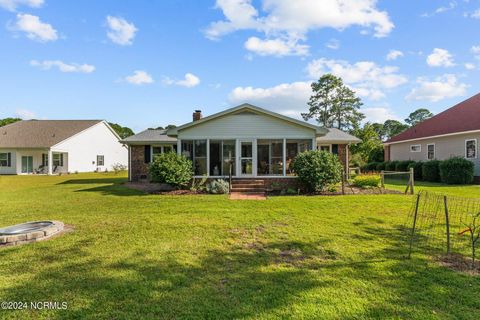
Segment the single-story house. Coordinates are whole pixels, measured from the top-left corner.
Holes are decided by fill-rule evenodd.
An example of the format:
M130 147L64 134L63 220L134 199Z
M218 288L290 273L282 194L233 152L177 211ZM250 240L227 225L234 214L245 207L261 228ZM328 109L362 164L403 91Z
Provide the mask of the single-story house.
M478 152L478 141L480 141L480 93L411 128L398 135L393 137L384 143L385 157L385 161L405 160L426 161L435 159L444 160L456 156L463 157L471 161L475 164L475 176L480 180L480 162Z
M87 172L111 170L113 164L119 164L127 166L128 154L127 147L119 143L120 138L106 121L98 120L26 120L0 127L0 174L52 174L70 172Z
M129 180L134 181L148 179L148 166L155 156L164 152L176 152L184 155L193 161L195 177L207 176L211 178L229 177L230 169L234 178L268 179L266 178L285 179L295 177L290 164L296 155L301 151L321 149L337 154L346 168L349 160L349 145L360 141L359 139L338 129L324 128L248 104L243 104L203 118L200 109L193 112L193 121L175 128L164 130L149 129L121 141L129 146Z

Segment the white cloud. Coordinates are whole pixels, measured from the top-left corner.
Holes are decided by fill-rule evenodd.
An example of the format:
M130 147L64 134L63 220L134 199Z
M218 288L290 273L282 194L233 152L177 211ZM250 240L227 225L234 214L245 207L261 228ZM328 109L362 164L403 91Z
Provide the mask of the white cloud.
M109 30L107 33L107 35L111 40L113 42L120 45L132 45L135 34L138 30L133 23L130 23L124 19L120 17L107 16L107 23Z
M397 87L407 82L407 78L398 72L398 67L390 66L386 66L382 67L373 62L367 61L362 61L352 64L343 60L330 60L322 58L312 61L307 67L307 72L311 78L316 79L327 73L330 73L341 78L348 85L361 97L366 97L372 100L378 100L385 97L383 90Z
M76 72L81 73L92 73L95 69L94 65L72 63L68 64L63 62L59 60L43 60L45 61L30 60L30 65L40 68L44 70L49 70L54 67L58 68L59 71L63 72L72 73Z
M386 60L390 61L395 60L399 58L404 56L404 53L402 51L396 50L390 50L386 57Z
M272 87L266 88L242 87L237 87L230 92L228 99L233 104L238 104L246 102L259 105L276 111L289 116L300 117L300 112L307 110L306 104L312 93L310 82L295 82L291 83L284 83Z
M42 42L53 41L57 40L58 38L57 32L50 24L42 22L38 16L27 14L23 14L19 13L16 17L17 17L15 24L12 29L15 31L20 31L25 32L27 37L30 39Z
M277 56L298 55L300 56L307 55L309 47L305 45L298 44L297 41L289 39L285 40L279 39L267 39L263 40L256 37L250 37L245 43L245 48L250 51L262 56L271 55Z
M167 77L162 82L168 85L176 85L190 88L196 86L200 84L200 78L191 73L186 73L183 80L174 80Z
M301 0L262 0L262 7L264 14L260 14L252 4L252 0L216 0L216 8L222 10L226 19L211 23L205 31L206 38L216 39L238 30L253 30L264 33L265 41L282 39L284 41L298 44L297 42L306 40L307 33L311 30L326 28L331 28L342 30L355 25L367 28L373 28L375 37L383 37L388 35L394 27L386 11L380 11L376 6L376 0L325 0L321 1ZM276 50L273 55L278 55Z
M17 117L22 118L20 119L27 120L32 119L36 117L36 114L32 111L25 109L17 109L15 113Z
M472 46L471 51L475 56L475 58L480 59L480 45L476 46Z
M340 48L340 41L337 39L331 39L326 43L326 47L333 50L336 50Z
M425 78L418 78L417 82L419 86L411 90L411 92L406 96L406 100L410 101L415 100L421 100L425 101L436 102L448 98L463 96L466 94L466 90L468 85L464 83L460 83L455 75L451 74L446 74L436 78L431 81Z
M464 65L467 70L474 70L476 68L475 64L471 63L465 63Z
M127 81L127 82L135 85L139 85L150 84L154 82L153 78L147 72L140 70L136 70L133 75L132 75L125 77L125 81Z
M367 108L361 108L361 112L365 115L365 122L378 123L383 123L387 120L400 120L399 118L390 108L386 107L371 107Z
M453 61L453 56L450 54L448 50L443 49L439 48L435 48L431 54L427 57L427 64L432 67L450 67L455 66L454 59Z
M447 6L443 6L439 7L436 9L431 13L425 13L420 16L424 17L431 17L437 14L443 13L454 9L456 8L458 4L457 1L450 1Z
M44 0L0 0L0 7L10 11L14 11L20 6L26 6L34 8L37 8L42 6L44 2Z
M477 19L480 19L480 8L478 9L471 14L470 17Z

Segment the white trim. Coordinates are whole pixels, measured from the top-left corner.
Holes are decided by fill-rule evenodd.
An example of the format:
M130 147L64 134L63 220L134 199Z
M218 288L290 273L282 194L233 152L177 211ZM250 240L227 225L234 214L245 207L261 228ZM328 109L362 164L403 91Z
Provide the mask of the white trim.
M426 155L427 160L433 160L435 159L436 155L436 147L435 143L430 143L428 144L427 145L426 149L427 157ZM429 149L428 151L429 146L433 146L434 147L433 152L433 158L431 159L428 157Z
M422 150L421 144L413 144L415 145L410 145L410 152L413 153L420 153ZM419 147L419 150L417 151L413 150L413 147Z
M457 132L453 133L443 134L430 136L417 138L410 139L398 141L390 142L386 142L382 144L386 145L389 145L403 143L421 140L430 139L434 138L451 136L458 135L475 133L479 133L480 131L480 130L471 130L469 131Z
M465 139L465 144L464 148L465 150L465 158L469 160L476 159L478 158L478 148L477 139ZM467 142L471 142L469 141L475 141L475 157L467 157Z

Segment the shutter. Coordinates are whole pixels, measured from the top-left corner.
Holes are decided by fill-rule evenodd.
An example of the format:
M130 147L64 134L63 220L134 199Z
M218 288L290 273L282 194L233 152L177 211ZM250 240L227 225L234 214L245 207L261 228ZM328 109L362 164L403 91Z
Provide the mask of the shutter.
M11 153L7 153L7 167L11 167Z
M144 155L145 157L145 163L150 163L151 161L151 146L149 145L145 145Z
M63 167L63 153L60 153L60 166Z
M338 144L332 144L332 153L338 155Z

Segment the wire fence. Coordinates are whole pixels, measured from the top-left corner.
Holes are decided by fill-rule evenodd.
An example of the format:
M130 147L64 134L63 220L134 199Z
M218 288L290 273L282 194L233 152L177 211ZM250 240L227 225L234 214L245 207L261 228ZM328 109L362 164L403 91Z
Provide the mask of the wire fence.
M472 256L472 235L480 235L480 199L476 199L443 195L422 191L415 198L405 224L405 229L408 235L409 247L409 258L413 252L419 251L433 255L456 254L471 258ZM479 224L476 228L475 224ZM475 242L473 248L475 250Z

